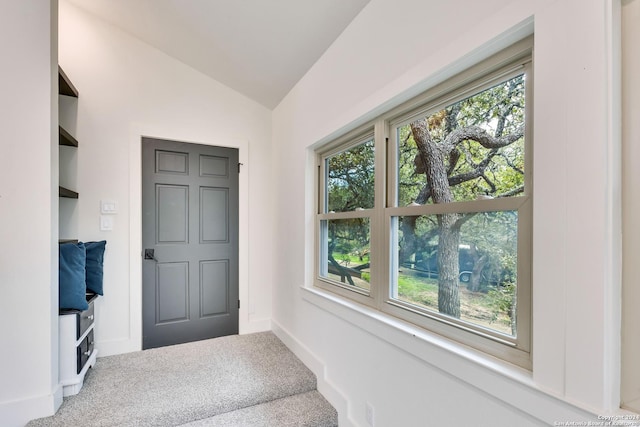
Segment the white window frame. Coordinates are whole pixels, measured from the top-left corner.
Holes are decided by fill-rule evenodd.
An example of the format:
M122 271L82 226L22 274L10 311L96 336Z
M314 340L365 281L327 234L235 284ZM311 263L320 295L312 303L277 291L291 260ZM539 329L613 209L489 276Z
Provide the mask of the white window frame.
M376 140L372 125L368 124L353 131L325 146L318 153L316 166L318 171L317 178L318 185L317 210L317 217L315 231L317 243L317 259L315 263L315 285L322 288L350 298L367 305L372 305L373 301L372 293L373 285L369 291L348 287L341 283L327 278L323 274L326 258L323 248L326 244L326 235L322 225L323 221L358 218L368 218L371 231L380 225L373 215L377 210L378 198L375 193L375 205L373 209L367 209L345 212L325 212L327 205L326 197L327 193L324 183L326 182L326 160L331 157L372 139ZM375 171L379 166L375 164ZM374 179L378 179L377 172ZM373 259L369 263L374 264ZM372 247L373 242L369 242Z
M436 86L411 100L316 150L317 182L315 279L314 285L378 310L525 368L531 370L531 331L532 201L533 81L533 37L529 37ZM526 75L525 110L525 194L516 197L403 207L394 206L396 198L396 128L479 92L522 73ZM511 210L518 212L518 241L516 338L511 336L443 315L431 310L417 308L391 297L394 269L392 265L392 252L398 245L393 243L392 222L394 217L402 216L429 215L454 212L458 213L496 211ZM324 244L321 223L327 219L366 218L370 220L370 254L371 288L369 292L361 292L320 275L320 269ZM326 176L325 166L327 158L369 139L374 136L375 156L375 204L373 209L332 213L325 212Z

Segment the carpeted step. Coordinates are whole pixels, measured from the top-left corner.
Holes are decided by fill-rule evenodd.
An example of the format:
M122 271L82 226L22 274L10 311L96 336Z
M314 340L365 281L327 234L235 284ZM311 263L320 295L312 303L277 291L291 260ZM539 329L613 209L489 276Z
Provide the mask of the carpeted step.
M56 415L30 422L28 426L69 426L78 425L107 426L174 426L261 404L317 389L315 375L271 332L226 337L101 358L88 373L82 391L77 395L66 398Z
M311 391L265 403L181 425L180 427L308 427L338 427L338 416L335 410L318 391Z

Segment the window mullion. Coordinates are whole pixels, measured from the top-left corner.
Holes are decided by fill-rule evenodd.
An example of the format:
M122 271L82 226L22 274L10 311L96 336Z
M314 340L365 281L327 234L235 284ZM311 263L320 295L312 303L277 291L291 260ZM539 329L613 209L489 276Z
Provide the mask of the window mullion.
M371 292L372 302L379 310L382 306L384 293L388 287L388 252L385 245L386 238L384 234L385 227L384 222L384 207L386 204L386 183L388 178L386 173L387 131L383 120L378 120L374 126L375 152L375 206L371 218Z
M316 213L319 214L325 213L326 209L326 171L324 159L322 156L317 156L316 166L317 172L317 183L316 187L318 192L317 199L317 206Z
M531 352L532 312L532 265L533 213L531 196L533 192L532 186L533 182L533 114L534 108L533 85L533 68L530 62L525 65L525 77L526 81L525 96L527 101L525 105L525 150L527 154L525 158L525 193L528 197L525 205L519 211L518 236L519 236L518 247L519 259L517 268L518 274L518 294L516 299L518 303L516 314L516 322L517 332L521 348L528 352Z

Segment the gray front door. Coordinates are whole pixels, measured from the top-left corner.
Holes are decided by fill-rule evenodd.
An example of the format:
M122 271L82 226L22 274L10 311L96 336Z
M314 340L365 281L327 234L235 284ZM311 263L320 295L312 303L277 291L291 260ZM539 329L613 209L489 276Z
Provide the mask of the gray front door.
M238 333L238 150L234 149L147 138L142 138L142 175L143 311L143 349L194 341Z

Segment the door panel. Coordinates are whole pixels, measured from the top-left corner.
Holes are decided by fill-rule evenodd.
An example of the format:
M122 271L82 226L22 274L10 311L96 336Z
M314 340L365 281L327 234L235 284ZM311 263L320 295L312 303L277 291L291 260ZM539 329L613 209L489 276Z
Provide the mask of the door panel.
M155 168L157 173L169 173L185 175L188 174L188 153L171 152L158 150L156 152L156 164Z
M156 243L188 243L188 230L189 226L188 222L189 212L189 186L164 185L156 184L156 208L157 222Z
M156 266L156 325L169 322L188 320L189 315L188 308L189 295L188 276L188 264L183 262L174 263L157 263Z
M229 282L229 263L225 260L217 261L201 261L200 266L200 278L201 284L200 288L201 294L200 298L201 308L200 313L201 317L213 316L227 314L229 310L228 302Z
M202 155L200 157L200 176L205 176L224 177L228 176L229 170L229 163L228 159L223 157Z
M238 333L238 171L238 150L147 138L143 138L142 149L143 173L143 250L152 249L154 256L143 260L143 349Z
M201 222L201 229L200 239L201 243L207 243L228 242L228 202L229 200L228 189L201 187L200 198L200 206L201 212L200 216Z

